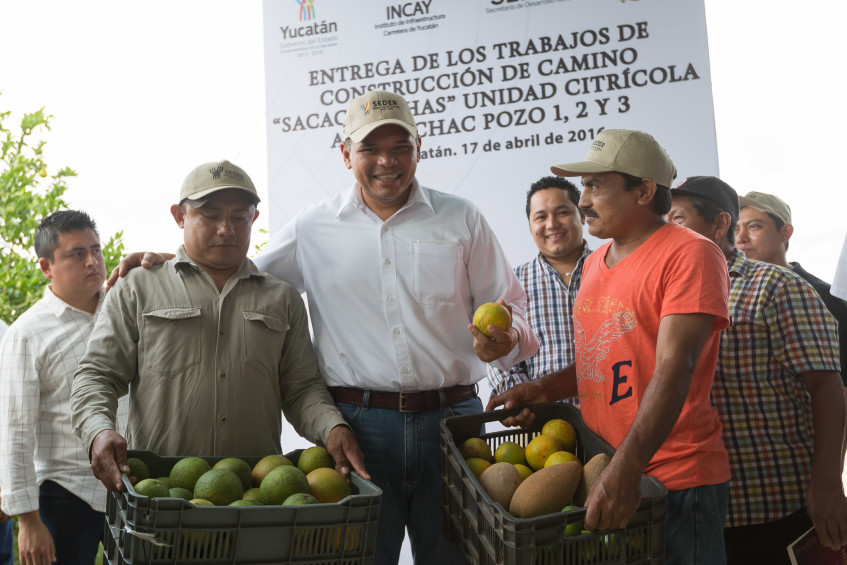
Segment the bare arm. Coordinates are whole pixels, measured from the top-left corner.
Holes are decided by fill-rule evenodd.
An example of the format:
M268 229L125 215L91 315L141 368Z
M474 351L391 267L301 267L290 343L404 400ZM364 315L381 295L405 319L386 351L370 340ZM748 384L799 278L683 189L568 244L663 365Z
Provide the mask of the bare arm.
M566 368L538 379L516 385L499 395L491 397L486 407L486 411L490 411L499 406L509 409L518 406L526 406L545 403L575 396L577 395L577 386L575 365L572 364ZM506 426L517 426L528 427L533 423L535 416L528 407L515 416L504 419L501 423Z
M648 463L670 433L683 407L702 348L714 325L715 316L703 314L666 315L660 322L656 351L656 366L652 379L646 390L634 422L610 463L594 485L586 502L588 509L585 520L586 530L624 528L640 504L640 479Z
M19 514L19 531L18 536L19 556L21 565L49 565L56 560L55 547L50 532L41 520L38 510Z
M847 544L847 499L844 495L842 480L842 462L841 458L847 408L845 408L843 386L837 371L810 371L803 373L804 380L812 401L814 433L814 450L811 475L807 496L807 509L822 543L833 550L837 550Z

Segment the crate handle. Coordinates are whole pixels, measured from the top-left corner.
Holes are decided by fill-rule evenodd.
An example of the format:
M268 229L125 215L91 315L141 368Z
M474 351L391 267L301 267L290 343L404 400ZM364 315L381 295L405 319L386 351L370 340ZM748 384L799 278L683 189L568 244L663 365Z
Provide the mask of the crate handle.
M171 547L171 545L157 538L155 533L147 533L136 531L129 525L129 520L124 509L119 504L118 510L123 522L122 530L125 532L142 540L147 541L158 547ZM129 476L123 472L121 475L125 488L127 488L127 492L134 491ZM136 493L136 496L140 497L144 496Z

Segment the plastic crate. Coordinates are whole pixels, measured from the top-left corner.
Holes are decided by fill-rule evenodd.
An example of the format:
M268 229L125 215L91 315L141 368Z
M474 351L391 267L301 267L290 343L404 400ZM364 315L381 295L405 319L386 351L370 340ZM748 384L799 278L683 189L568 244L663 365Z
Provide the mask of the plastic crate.
M151 499L137 494L124 476L125 491L108 493L104 542L104 561L114 565L193 564L255 564L262 563L295 564L299 563L320 564L365 565L373 563L382 490L351 472L351 495L338 502L296 506L197 507L185 500L172 498ZM182 457L163 457L150 452L130 450L127 456L140 458L149 466L151 477L168 476L173 465ZM296 465L302 449L284 455ZM240 457L253 467L262 457ZM225 457L203 457L212 465Z
M459 447L469 437L482 437L494 451L504 441L513 441L523 446L540 433L544 422L557 417L567 421L577 430L576 454L583 462L602 452L611 456L615 452L607 443L586 427L578 409L570 405L557 403L531 407L536 416L533 426L481 434L485 423L498 421L518 412L514 409L447 418L441 422L443 463L442 470L446 537L462 548L471 563L478 565L585 565L664 564L665 522L667 490L659 481L650 477L641 477L641 504L626 529L600 534L587 534L565 537L564 532L567 525L584 519L586 510L582 509L525 519L515 518L486 494L460 454Z

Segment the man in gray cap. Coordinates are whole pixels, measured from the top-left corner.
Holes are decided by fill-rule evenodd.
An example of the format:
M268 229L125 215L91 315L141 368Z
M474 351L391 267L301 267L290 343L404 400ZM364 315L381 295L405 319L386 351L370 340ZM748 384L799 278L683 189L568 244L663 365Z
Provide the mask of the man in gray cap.
M793 271L805 280L814 288L838 323L838 339L839 343L842 384L847 388L847 302L831 294L830 284L808 272L797 262L787 262L787 252L790 239L794 232L791 210L788 204L775 195L752 191L739 198L740 204L740 213L736 233L736 247L742 251L748 259L767 262Z
M583 162L553 166L551 171L562 176L581 176L584 188L579 202L591 235L612 240L585 258L580 289L573 307L576 352L574 365L537 380L519 384L489 402L488 408L524 406L578 395L584 422L617 450L587 497L585 527L593 531L625 527L640 503L640 479L643 473L659 479L668 489L667 509L666 564L723 563L723 526L730 474L727 453L722 443L719 417L709 400L722 330L728 323L728 282L723 255L713 242L664 220L671 204L669 187L677 171L668 153L651 135L637 130L605 130L597 136ZM528 424L535 418L528 407L504 424Z
M724 442L729 452L731 473L728 524L724 532L728 564L790 564L786 546L814 525L821 542L835 550L847 543L847 503L841 482L841 449L845 419L845 403L840 393L835 325L812 288L796 274L768 263L748 260L734 245L735 226L739 216L738 195L728 184L713 176L689 177L672 190L673 204L667 218L714 241L726 256L730 277L730 326L722 333L720 354L711 398L721 417Z
M171 214L184 233L184 242L172 260L151 269L139 269L117 283L108 295L74 379L72 394L73 426L90 453L93 471L109 490L121 490L120 471L128 472L126 446L166 455L265 455L281 452L281 411L304 438L325 445L336 461L348 461L367 478L353 433L334 404L318 371L303 300L292 286L260 270L246 257L259 198L250 177L240 168L227 161L202 164L189 174L180 190L180 202L171 206ZM126 441L115 430L115 410L118 397L128 394L131 401Z

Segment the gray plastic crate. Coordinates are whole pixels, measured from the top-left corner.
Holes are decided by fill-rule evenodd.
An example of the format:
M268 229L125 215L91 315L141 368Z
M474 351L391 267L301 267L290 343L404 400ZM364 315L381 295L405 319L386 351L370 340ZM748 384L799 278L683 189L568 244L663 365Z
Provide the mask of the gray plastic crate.
M125 491L109 493L106 513L107 521L104 538L104 562L114 565L203 564L324 564L365 565L373 563L382 490L351 472L351 495L336 503L295 506L197 507L185 500L171 498L151 499L137 494L128 480L124 478ZM182 457L163 457L148 451L131 451L127 455L141 459L148 465L152 477L168 476L173 465ZM296 465L302 449L284 455ZM240 457L253 467L262 457ZM212 465L225 457L203 457Z
M578 409L568 404L554 403L531 407L537 418L530 428L517 428L486 434L480 433L485 423L498 421L517 413L516 409L447 418L441 422L442 453L443 503L445 515L445 533L449 539L461 547L473 565L613 565L664 564L665 522L667 489L653 477L641 477L642 502L626 529L599 534L587 534L565 537L564 532L567 525L584 519L585 509L563 512L527 519L515 518L498 503L494 503L480 485L460 454L459 447L467 438L480 437L486 441L493 451L503 442L511 440L525 447L531 439L540 434L543 424L553 418L563 419L573 425L577 434L576 454L583 463L598 453L614 454L614 450L586 426Z

